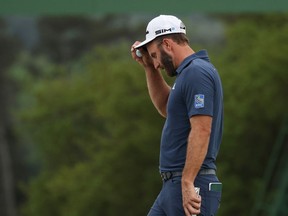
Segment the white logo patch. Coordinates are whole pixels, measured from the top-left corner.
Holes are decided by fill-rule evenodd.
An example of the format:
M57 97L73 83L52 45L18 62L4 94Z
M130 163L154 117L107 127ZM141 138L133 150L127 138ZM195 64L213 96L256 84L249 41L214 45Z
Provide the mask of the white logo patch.
M194 106L196 109L203 108L204 108L204 98L205 98L204 94L198 94L194 96Z
M172 90L174 90L176 86L176 84L175 82L172 88Z

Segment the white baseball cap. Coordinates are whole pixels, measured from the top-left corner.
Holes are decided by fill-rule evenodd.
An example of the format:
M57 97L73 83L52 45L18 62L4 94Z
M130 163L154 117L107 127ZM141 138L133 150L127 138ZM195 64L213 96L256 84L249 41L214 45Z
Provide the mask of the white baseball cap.
M157 17L156 17L149 22L146 29L146 39L134 48L138 48L143 46L155 39L156 37L169 34L178 33L182 33L186 34L186 28L183 22L178 18L174 16L170 15L161 15Z

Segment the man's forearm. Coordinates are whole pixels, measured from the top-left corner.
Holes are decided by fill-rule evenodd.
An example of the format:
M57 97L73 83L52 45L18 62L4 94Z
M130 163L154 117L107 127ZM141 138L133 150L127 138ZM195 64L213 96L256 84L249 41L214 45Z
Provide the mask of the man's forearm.
M193 183L203 163L205 157L207 153L210 136L211 130L211 126L212 118L209 116L199 116L195 117L192 117L196 119L192 120L191 121L191 130L188 139L186 158L185 167L184 167L182 179L183 183L187 182L192 183Z
M167 84L162 75L160 70L153 69L147 68L149 69L145 69L147 82L148 90L151 99L155 107L162 116L166 117L167 113L166 112L167 102L171 87Z

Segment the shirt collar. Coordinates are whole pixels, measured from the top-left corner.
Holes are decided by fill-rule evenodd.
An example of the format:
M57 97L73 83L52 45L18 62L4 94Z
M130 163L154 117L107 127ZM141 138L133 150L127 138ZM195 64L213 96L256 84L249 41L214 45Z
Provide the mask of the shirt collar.
M190 62L191 62L195 59L199 58L204 60L210 62L207 51L205 50L201 50L185 58L180 65L176 70L177 74L180 74L183 70L183 69L187 67Z

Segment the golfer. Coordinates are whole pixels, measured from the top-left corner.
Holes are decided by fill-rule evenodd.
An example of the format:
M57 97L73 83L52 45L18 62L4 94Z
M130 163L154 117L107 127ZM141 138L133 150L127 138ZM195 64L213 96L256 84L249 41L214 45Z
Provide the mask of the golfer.
M223 115L223 95L221 81L217 70L210 62L207 52L203 50L196 52L190 47L186 34L186 28L182 21L175 16L167 15L160 15L149 22L146 31L146 39L142 42L136 41L131 48L132 57L145 69L149 95L155 107L166 120L163 128L160 147L160 175L163 181L163 186L147 216L189 216L193 215L212 216L216 214L220 204L222 186L216 175L216 160L222 137ZM164 79L161 73L162 68L166 71L167 75L175 78L174 84L170 87ZM200 196L195 192L195 187L200 187Z

